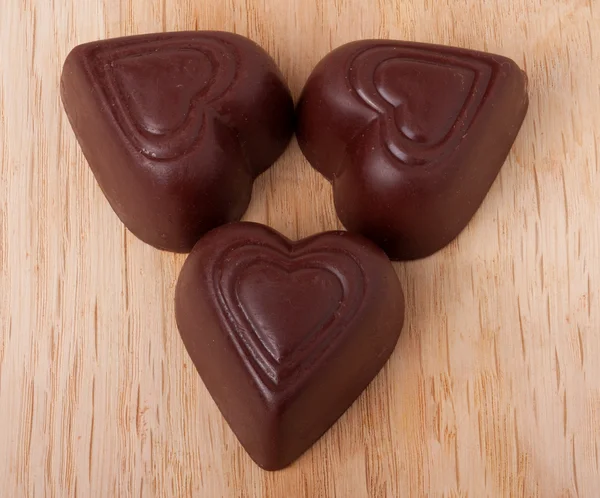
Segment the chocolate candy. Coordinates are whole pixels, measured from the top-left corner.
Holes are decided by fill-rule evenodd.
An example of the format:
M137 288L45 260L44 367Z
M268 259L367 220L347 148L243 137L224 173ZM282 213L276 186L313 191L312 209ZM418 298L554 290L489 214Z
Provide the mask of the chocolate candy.
M394 269L383 251L365 238L346 232L329 232L292 243L270 228L255 223L233 223L213 230L199 241L184 264L176 287L176 319L186 348L205 384L229 425L253 460L264 469L273 470L285 467L302 454L341 416L372 380L392 353L402 328L404 316L404 298Z
M397 41L367 40L347 44L335 50L322 59L308 79L298 104L297 133L300 146L311 165L332 181L337 213L345 227L368 237L380 245L392 259L407 260L428 256L452 241L463 229L479 207L503 164L516 137L528 107L527 78L514 62L501 56L457 48Z
M239 219L245 211L249 202L254 178L269 167L285 149L293 131L293 100L272 58L255 43L239 35L221 32L180 32L124 37L80 45L69 54L64 65L61 83L62 100L73 129L94 175L115 212L131 232L144 241L159 248L180 252L187 252L205 232L223 223Z

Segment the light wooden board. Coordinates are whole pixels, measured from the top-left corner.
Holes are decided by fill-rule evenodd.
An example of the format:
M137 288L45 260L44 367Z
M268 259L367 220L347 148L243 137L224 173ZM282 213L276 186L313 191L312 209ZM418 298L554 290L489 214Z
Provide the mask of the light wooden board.
M600 177L598 157L600 126L600 1L594 0L310 0L0 0L0 497L368 497L600 497ZM311 69L329 50L353 39L381 37L445 43L512 56L529 74L531 107L512 153L481 209L457 241L429 259L396 266L407 298L407 325L390 362L343 418L291 468L277 473L263 472L250 461L223 420L184 351L173 317L173 289L184 257L156 251L126 232L108 205L85 162L61 108L58 89L61 64L70 49L81 42L127 34L196 28L231 30L251 37L275 56L296 97ZM295 142L273 168L257 180L247 219L267 223L294 239L338 226L328 183L308 166Z

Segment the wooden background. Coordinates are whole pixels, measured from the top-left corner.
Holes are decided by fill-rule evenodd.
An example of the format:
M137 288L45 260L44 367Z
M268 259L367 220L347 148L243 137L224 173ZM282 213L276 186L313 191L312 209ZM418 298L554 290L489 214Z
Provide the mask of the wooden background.
M600 164L600 1L596 0L245 0L0 0L0 496L7 497L426 497L600 497ZM381 37L445 43L510 55L529 72L531 107L512 153L479 212L457 241L429 259L396 266L407 296L408 318L398 347L382 373L336 425L292 467L277 473L265 473L251 462L223 420L184 352L173 318L173 289L184 257L156 251L127 233L107 204L85 162L60 106L58 87L61 64L70 49L78 43L119 35L190 28L232 30L260 42L278 61L296 97L313 66L329 50L353 39ZM273 168L258 179L246 219L265 222L293 238L338 227L328 183L307 165L295 142Z

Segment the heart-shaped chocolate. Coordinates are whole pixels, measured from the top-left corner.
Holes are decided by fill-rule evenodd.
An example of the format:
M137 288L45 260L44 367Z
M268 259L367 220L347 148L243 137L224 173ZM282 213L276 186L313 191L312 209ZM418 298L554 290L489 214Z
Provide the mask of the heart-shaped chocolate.
M159 248L180 252L189 251L202 234L221 224L239 219L248 206L254 178L269 167L285 149L293 130L293 102L288 89L272 58L261 48L249 39L230 33L208 31L152 34L119 38L80 45L70 53L65 62L61 82L62 101L73 129L97 181L120 219L139 238Z
M306 83L298 104L298 142L311 165L332 181L337 213L345 226L374 240L394 259L414 259L428 256L446 245L462 231L484 199L508 154L520 128L528 107L527 78L514 62L502 56L451 47L395 41L365 40L344 45L327 55L316 67Z
M186 348L204 382L225 418L248 453L263 468L273 470L285 467L302 454L341 416L381 369L395 347L404 320L404 298L393 267L384 253L367 239L345 232L330 232L292 243L270 228L254 223L232 223L211 231L198 242L182 268L176 291L176 319Z

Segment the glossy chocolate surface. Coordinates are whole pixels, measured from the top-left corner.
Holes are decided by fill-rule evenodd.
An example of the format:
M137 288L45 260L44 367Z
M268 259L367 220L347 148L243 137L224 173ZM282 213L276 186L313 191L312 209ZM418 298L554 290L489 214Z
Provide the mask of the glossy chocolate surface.
M373 379L392 353L402 328L404 317L404 298L397 276L385 253L367 239L347 232L327 232L293 243L270 228L254 223L233 223L211 231L198 242L183 266L176 289L176 319L186 348L205 384L228 423L252 459L263 468L273 471L287 466L306 450L341 416Z
M248 207L254 178L269 167L285 149L293 131L293 100L275 63L265 51L249 39L230 33L201 31L156 34L117 38L80 45L69 54L63 68L61 90L64 107L86 158L100 186L117 215L137 237L158 248L187 253L204 233L220 224L239 219Z
M445 46L382 40L367 40L347 44L335 50L322 59L309 77L298 103L297 132L300 147L310 163L333 183L336 210L345 227L368 237L381 246L392 259L407 260L428 256L451 242L465 227L484 199L507 156L520 128L528 107L527 77L513 61L501 56Z

